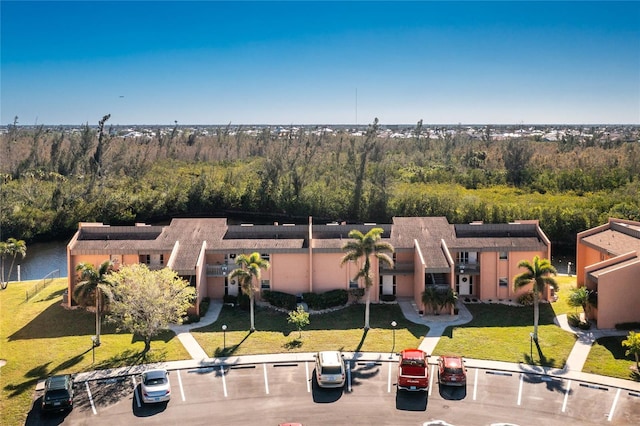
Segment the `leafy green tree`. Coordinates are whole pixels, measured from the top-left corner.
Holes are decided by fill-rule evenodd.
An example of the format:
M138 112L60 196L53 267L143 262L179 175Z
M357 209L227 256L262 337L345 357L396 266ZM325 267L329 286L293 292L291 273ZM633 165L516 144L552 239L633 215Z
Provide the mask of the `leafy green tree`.
M163 330L168 329L171 324L180 324L188 309L193 304L195 297L195 288L171 269L151 270L144 264L125 265L117 271L112 272L109 280L112 286L113 297L110 306L109 320L117 325L118 330L126 330L142 337L145 343L144 352L149 352L152 337L156 336Z
M518 268L525 268L526 271L517 275L514 279L514 289L518 290L528 285L532 285L532 289L534 301L534 330L533 337L534 341L538 342L539 304L540 293L544 292L548 285L558 292L558 284L552 276L557 274L555 267L553 267L548 259L541 259L536 255L531 262L522 259L518 264Z
M624 354L628 356L630 355L634 355L636 363L636 371L640 371L640 334L639 334L631 330L628 336L623 342L622 340L622 345L629 349Z
M96 322L95 346L100 346L101 324L101 314L111 298L111 287L108 280L108 274L112 272L113 265L111 261L105 261L96 269L93 264L84 262L80 263L76 266L76 270L79 274L80 281L75 286L73 292L73 298L80 306L85 307L92 304L95 306Z
M527 142L510 139L507 144L502 153L504 165L506 170L506 175L507 181L515 186L522 186L526 181L528 172L527 170L533 154L533 150L529 146Z
M341 265L351 261L357 261L364 257L364 263L353 280L364 279L366 297L365 320L364 327L367 331L370 327L369 321L370 307L370 288L373 284L371 273L371 262L370 258L372 255L378 259L380 263L392 267L394 263L392 259L386 252L394 253L394 248L390 243L381 241L381 234L385 231L381 228L377 227L371 229L365 234L355 229L350 231L348 235L353 240L346 243L341 249L346 252L341 261Z
M14 264L17 256L20 255L23 259L26 255L27 247L25 241L13 238L9 238L6 242L0 242L0 260L2 264L0 270L0 288L6 289L9 280L10 280ZM8 274L5 281L4 269L6 257L11 257L11 263Z
M288 322L295 325L299 332L299 337L301 337L301 329L310 324L309 313L305 311L302 306L298 306L295 311L290 311L288 315Z
M230 279L237 278L243 292L250 297L250 330L255 332L254 304L255 292L257 292L261 277L261 270L267 270L270 266L269 262L261 257L260 253L256 252L249 255L242 254L236 255L236 263L241 267L233 270L229 276Z

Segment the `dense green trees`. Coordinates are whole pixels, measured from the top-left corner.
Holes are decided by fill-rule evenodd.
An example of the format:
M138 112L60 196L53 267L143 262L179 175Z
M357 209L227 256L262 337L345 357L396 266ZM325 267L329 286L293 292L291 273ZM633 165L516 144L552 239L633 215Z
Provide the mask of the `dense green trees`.
M376 121L361 136L341 131L266 128L253 133L227 126L199 133L187 128L156 129L154 134L131 139L106 126L107 114L96 129L86 125L76 130L13 127L0 137L0 185L0 225L3 234L28 241L40 238L67 238L81 221L100 221L111 224L128 224L138 221L159 221L178 215L207 215L240 212L280 215L292 221L310 216L330 220L389 222L393 216L446 216L452 224L480 220L491 223L536 218L554 242L573 246L576 232L602 223L610 216L640 220L640 146L633 128L614 141L608 135L595 133L580 137L569 131L556 142L542 141L538 138L500 139L495 125L472 138L464 128L428 128L419 122L408 138L390 138Z

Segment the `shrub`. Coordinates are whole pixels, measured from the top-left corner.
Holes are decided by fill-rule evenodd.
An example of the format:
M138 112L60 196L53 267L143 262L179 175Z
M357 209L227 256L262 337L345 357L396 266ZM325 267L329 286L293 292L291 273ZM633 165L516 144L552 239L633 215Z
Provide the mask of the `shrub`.
M206 314L209 308L210 304L210 298L208 297L204 297L200 303L200 317L204 317Z
M396 296L392 294L381 295L381 300L384 302L392 302L396 300Z
M614 326L618 330L636 330L640 329L640 322L629 322L625 323L619 323Z
M354 302L358 302L364 295L364 288L354 288L348 290L348 294L349 296Z
M248 310L250 307L250 300L249 296L242 292L238 294L237 301L239 307L244 310Z
M348 301L349 294L346 290L339 289L335 290L331 290L322 294L310 293L303 293L303 299L307 304L310 309L320 310L332 307L345 305Z
M533 292L530 291L519 296L517 300L519 304L525 306L529 306L533 304L534 300L534 296Z
M229 295L224 295L223 299L223 303L228 304L232 304L236 305L237 303L237 296Z
M296 307L296 296L291 294L286 293L277 291L263 290L262 293L262 298L273 306L278 307L284 308L288 310L294 310Z

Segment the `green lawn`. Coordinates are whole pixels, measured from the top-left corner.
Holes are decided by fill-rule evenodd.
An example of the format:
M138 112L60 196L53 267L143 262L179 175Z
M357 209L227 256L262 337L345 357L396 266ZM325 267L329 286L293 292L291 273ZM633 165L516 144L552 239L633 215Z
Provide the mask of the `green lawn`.
M0 370L0 410L3 425L16 425L23 424L32 405L33 392L38 381L52 374L83 371L164 360L176 360L188 358L188 354L174 334L169 332L152 341L151 350L144 358L141 352L145 344L129 334L118 333L110 326L103 326L102 345L95 350L95 363L93 363L91 338L95 333L95 315L80 309L66 310L61 306L62 295L66 287L66 278L59 278L30 300L25 302L25 292L33 287L36 281L9 284L6 290L0 290L0 358L8 362Z
M389 352L403 348L419 346L424 336L428 331L428 327L411 323L405 319L398 305L394 304L386 305L371 304L370 328L366 334L363 330L364 318L364 305L355 305L327 314L310 315L310 325L303 329L301 338L295 327L287 322L287 315L267 308L256 308L255 326L257 331L249 334L249 312L236 308L224 307L218 320L209 326L194 330L192 334L210 356L229 355L263 354L278 352L314 352L320 350L331 350L377 352ZM396 321L395 348L393 348L393 334L392 321ZM227 325L227 332L223 333L221 328L223 324ZM226 351L224 351L224 334L226 334Z
M626 337L611 336L598 339L593 345L588 358L582 371L590 373L615 377L630 380L640 381L640 376L637 371L631 369L630 367L635 367L635 361L632 355L626 356L625 354L626 350L621 343Z
M188 359L188 354L173 333L168 332L152 341L150 354L142 355L144 344L130 334L118 333L109 325L103 326L102 345L95 350L95 363L92 358L91 339L95 331L95 314L79 309L67 310L61 306L62 295L66 287L66 279L61 277L29 301L25 301L25 292L33 287L35 282L11 283L7 289L0 292L0 358L8 362L0 371L0 409L3 425L22 425L32 404L33 391L37 381L55 373L76 372L161 361ZM327 314L310 316L311 324L302 330L302 335L288 322L286 314L263 308L256 308L256 332L249 333L249 312L225 306L216 322L193 332L195 338L210 356L257 354L284 352L312 352L331 349L347 351L388 352L419 346L429 327L413 324L405 319L398 305L383 305L371 304L371 329L364 333L364 305L356 305ZM457 353L470 358L529 363L562 368L576 338L557 327L552 320L555 314L576 312L565 303L570 288L575 285L575 277L559 277L561 288L558 301L551 304L541 304L539 333L540 347L531 346L529 334L532 330L533 308L508 306L499 304L467 304L475 319L469 324L447 328L434 354ZM595 345L584 371L610 376L638 379L630 376L629 361L622 353L619 341L602 340ZM228 325L226 333L222 332L222 324ZM392 321L398 322L394 333Z
M530 334L533 330L533 307L517 307L498 304L466 304L474 319L468 324L458 326L448 327L435 349L434 354L438 355L450 353L457 353L469 358L498 360L508 362L521 362L531 364L562 368L575 342L574 335L561 329L554 324L554 313L551 304L540 303L539 348L531 344Z

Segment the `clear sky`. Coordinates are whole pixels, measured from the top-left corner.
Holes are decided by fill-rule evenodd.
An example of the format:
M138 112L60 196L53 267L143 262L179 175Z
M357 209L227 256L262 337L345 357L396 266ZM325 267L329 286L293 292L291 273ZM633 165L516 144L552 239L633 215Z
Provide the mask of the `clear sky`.
M577 124L611 123L640 124L640 2L527 2L523 1L421 2L215 2L125 1L17 2L1 0L1 125L8 125L16 115L20 124L96 124L107 112L111 114L110 124L309 124L368 124L377 116L382 124L414 124L421 119L427 124L516 124L520 123Z

